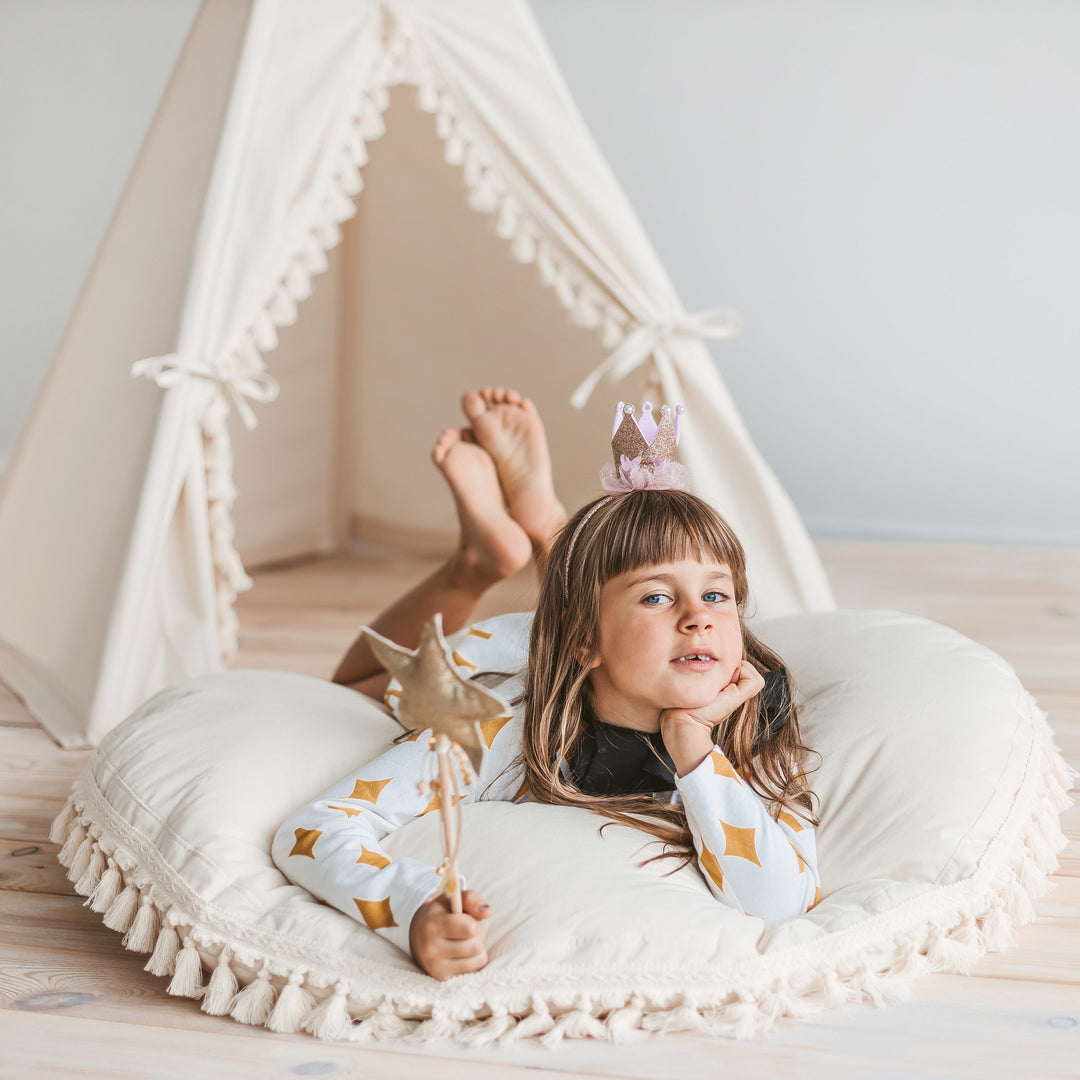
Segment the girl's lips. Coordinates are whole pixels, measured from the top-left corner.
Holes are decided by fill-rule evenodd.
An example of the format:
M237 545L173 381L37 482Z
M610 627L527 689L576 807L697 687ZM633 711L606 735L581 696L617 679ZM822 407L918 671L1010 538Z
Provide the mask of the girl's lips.
M708 671L719 661L709 653L701 652L699 653L689 653L676 658L671 662L687 670L700 671Z

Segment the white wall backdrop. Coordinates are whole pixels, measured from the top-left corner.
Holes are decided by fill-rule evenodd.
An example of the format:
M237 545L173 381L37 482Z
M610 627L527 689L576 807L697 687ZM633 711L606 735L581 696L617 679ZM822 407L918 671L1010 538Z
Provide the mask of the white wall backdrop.
M1080 543L1080 320L1076 316L1080 283L1080 5L1068 0L599 0L533 0L534 9L585 117L633 201L688 307L733 306L747 319L742 337L713 345L713 352L759 446L818 535ZM197 6L197 0L143 3L138 0L0 0L0 327L0 462L12 450Z

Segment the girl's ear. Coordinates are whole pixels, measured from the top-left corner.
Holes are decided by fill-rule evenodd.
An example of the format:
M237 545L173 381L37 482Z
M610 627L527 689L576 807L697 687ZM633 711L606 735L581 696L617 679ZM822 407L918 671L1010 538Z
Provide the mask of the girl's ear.
M582 648L576 651L575 656L579 664L587 670L592 670L599 666L601 662L599 655L595 655L591 656L586 649Z

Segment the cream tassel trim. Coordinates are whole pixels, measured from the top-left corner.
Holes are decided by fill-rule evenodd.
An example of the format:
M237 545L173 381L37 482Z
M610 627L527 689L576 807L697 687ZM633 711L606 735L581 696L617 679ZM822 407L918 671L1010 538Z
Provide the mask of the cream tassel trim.
M154 949L158 932L159 919L157 911L151 902L149 891L142 896L137 913L130 929L123 939L123 946L130 950L143 953L149 953Z
M112 859L108 859L106 868L98 884L89 896L84 905L89 907L94 911L100 914L107 912L119 895L123 887L123 881L121 872ZM78 886L76 882L76 891L80 891Z
M132 884L127 884L122 891L110 905L103 917L103 921L106 926L121 933L126 933L130 928L133 922L139 902L139 896L138 889Z
M227 946L222 949L202 1001L201 1008L206 1013L217 1016L228 1015L233 1000L239 988L238 981L230 966L231 952Z
M62 847L57 855L91 908L103 914L105 924L125 934L124 945L139 952L154 947L145 970L172 978L167 991L175 995L203 998L206 1012L282 1031L306 1030L321 1038L363 1041L409 1038L420 1043L451 1039L465 1046L512 1045L524 1038L552 1047L565 1038L594 1038L620 1042L666 1031L695 1031L744 1039L769 1030L782 1017L808 1015L844 1002L866 1001L879 1006L908 997L913 978L933 971L966 972L983 953L1008 948L1015 928L1036 916L1031 897L1044 895L1054 884L1046 880L1066 842L1058 814L1073 803L1066 790L1078 774L1062 760L1043 716L1031 702L1034 747L1019 799L1027 801L1004 821L1006 832L992 851L994 869L945 887L937 894L955 901L918 922L852 949L852 933L839 931L830 954L811 950L805 963L754 987L754 992L735 991L720 1003L707 993L657 1000L638 992L624 1001L585 996L534 995L471 1003L462 1010L433 1005L424 1020L424 1005L356 991L361 1003L350 1002L350 987L342 980L319 1004L304 986L308 972L300 968L283 972L287 980L279 996L271 979L270 960L256 952L249 958L247 945L199 937L207 946L222 946L208 988L202 988L202 959L195 945L197 918L157 902L148 882L137 883L139 857L120 845L70 799L54 823L51 840ZM237 947L244 947L244 968L260 965L257 977L241 989L231 963ZM362 1010L362 1020L354 1025L349 1005ZM182 949L176 923L188 928Z
M176 928L164 921L156 940L153 952L144 969L157 977L170 976L174 973L177 954L180 948L180 939Z
M59 814L51 824L49 835L49 842L62 845L70 831L76 815L76 811L73 798L68 798Z
M191 936L186 936L183 942L183 947L176 956L174 974L166 991L171 995L197 998L202 996L202 964L200 955Z
M276 994L269 975L269 963L265 962L258 974L257 978L242 989L233 1000L230 1010L231 1016L239 1022L256 1025L264 1025L272 1013Z
M106 867L106 859L98 844L94 844L92 853L85 871L75 882L75 889L80 895L91 896L99 884ZM70 874L75 875L75 864L73 863Z
M265 1025L270 1030L280 1033L298 1032L315 1007L315 1000L311 994L303 988L304 972L294 971L289 976Z
M335 984L332 994L323 1000L302 1023L303 1029L318 1038L330 1040L342 1040L348 1037L352 1024L352 1019L348 1010L348 1000L349 988L347 983L340 981Z
M68 877L76 882L83 879L89 870L93 854L97 846L92 834L87 833L75 853L70 864Z

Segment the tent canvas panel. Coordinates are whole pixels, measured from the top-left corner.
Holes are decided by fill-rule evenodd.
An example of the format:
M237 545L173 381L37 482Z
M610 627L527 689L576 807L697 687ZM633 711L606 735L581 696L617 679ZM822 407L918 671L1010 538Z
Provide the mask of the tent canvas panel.
M119 403L131 414L108 417L117 431L154 432L150 451L133 444L114 520L118 542L105 531L87 541L114 559L112 573L69 582L73 597L56 591L43 604L35 638L33 599L9 579L22 572L19 559L0 566L0 597L15 597L1 631L0 673L18 689L21 676L5 657L19 654L74 707L39 713L61 741L95 741L133 707L163 685L226 663L236 650L235 595L250 584L235 545L259 561L332 546L354 534L445 538L454 518L443 485L426 460L433 432L458 419L454 401L463 385L521 383L547 415L560 491L571 504L596 493L594 471L604 459L613 397L637 397L646 382L691 410L682 445L699 492L721 509L744 538L762 616L829 607L833 600L819 560L790 501L752 444L701 338L730 336L738 322L726 311L686 314L640 224L581 120L524 0L369 0L254 0L199 228L174 353L139 362L166 392L161 405L138 383L96 398L82 428L101 427L103 406ZM32 489L39 476L12 477L0 509L0 544L23 556L35 535L79 504L73 492L59 494L66 511L39 513L25 501L15 521L13 491ZM110 370L102 389L142 353L158 351L175 307L168 294L145 338L86 340L84 356ZM84 611L92 632L73 663L43 638L59 607ZM262 409L263 432L239 434L235 474L228 413L254 424L250 400L269 401L275 389L264 364L280 374L290 403ZM109 236L121 235L144 210L134 195L121 207ZM157 170L158 210L166 215L176 178ZM182 122L161 137L180 155L193 135ZM197 146L207 148L221 113L210 106ZM170 93L200 67L188 50ZM55 405L35 428L57 442ZM401 135L385 143L380 164L379 141L390 122ZM249 495L235 507L239 536L234 529L236 479Z

